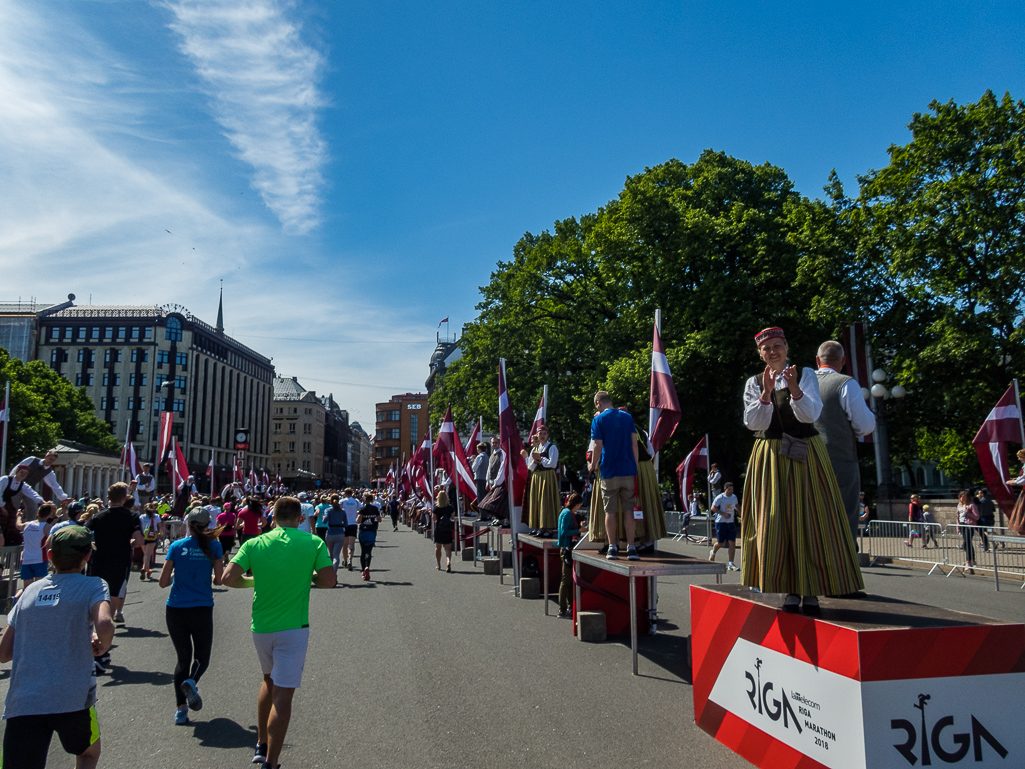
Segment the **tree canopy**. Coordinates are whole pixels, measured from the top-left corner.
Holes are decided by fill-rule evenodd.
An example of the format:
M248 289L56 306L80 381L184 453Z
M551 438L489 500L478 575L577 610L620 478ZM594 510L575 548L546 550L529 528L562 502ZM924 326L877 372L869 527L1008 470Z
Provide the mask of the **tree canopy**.
M522 428L532 417L545 383L550 386L549 425L569 468L582 465L595 389L604 388L646 428L653 315L663 310L663 340L683 410L682 422L663 452L663 468L674 467L705 432L710 435L712 457L738 478L753 440L741 421L743 380L760 370L752 335L767 325L781 325L786 330L792 363L812 366L817 345L854 321L866 322L876 365L885 367L910 393L889 418L895 462L934 458L953 477L968 482L979 474L969 442L992 404L1025 366L1023 342L1025 185L1025 106L1006 95L999 101L988 91L977 104L936 103L910 120L911 142L889 148L890 165L859 177L859 196L848 198L834 171L820 201L800 196L781 167L753 164L708 149L691 165L673 159L628 178L620 195L595 213L556 222L550 231L525 234L483 287L478 319L464 330L461 358L450 367L431 401L436 418L450 405L466 423L481 415L490 429L497 427L497 359L506 358L510 398Z
M93 404L87 395L41 361L24 362L11 356L7 350L0 348L0 390L9 380L11 388L9 433L7 445L8 464L12 464L29 455L40 455L63 439L72 440L99 448L117 451L120 445L105 423L95 417Z

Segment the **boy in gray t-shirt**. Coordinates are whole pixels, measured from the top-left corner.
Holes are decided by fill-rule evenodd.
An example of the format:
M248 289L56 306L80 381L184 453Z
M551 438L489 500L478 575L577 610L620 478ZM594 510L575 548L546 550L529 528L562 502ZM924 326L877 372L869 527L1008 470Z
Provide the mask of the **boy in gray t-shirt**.
M93 657L109 649L114 633L107 585L101 578L83 576L81 571L92 552L92 538L88 530L78 525L64 527L53 534L49 542L55 573L28 585L7 617L8 624L0 638L0 662L14 661L3 717L7 722L3 743L3 764L32 769L45 767L50 742L55 731L65 750L79 757L78 766L95 766L100 754L99 731L95 708L96 684L93 674Z

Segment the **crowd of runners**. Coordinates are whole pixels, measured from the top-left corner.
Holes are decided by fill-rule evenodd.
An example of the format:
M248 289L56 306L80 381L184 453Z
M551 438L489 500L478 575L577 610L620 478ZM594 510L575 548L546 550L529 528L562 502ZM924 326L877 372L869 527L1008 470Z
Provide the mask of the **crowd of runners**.
M0 767L44 767L54 732L81 769L96 766L101 752L96 708L96 680L111 668L110 648L116 626L130 623L122 608L130 579L136 578L168 588L165 625L177 659L174 671L174 724L188 724L190 710L201 710L200 680L209 666L214 637L214 585L254 589L251 632L263 675L257 701L257 743L252 763L276 768L291 713L292 698L302 676L309 633L309 595L312 587L333 588L341 571L356 571L357 555L361 580L369 582L378 527L386 517L397 531L400 515L411 516L411 507L370 489L344 489L292 495L230 484L213 496L200 494L190 478L171 495L147 493L147 477L113 484L102 498L71 499L57 485L46 502L27 484L18 485L25 472L16 471L0 480L7 546L20 545L22 587L12 599L7 625L0 640L0 662L13 661L4 716L7 722Z

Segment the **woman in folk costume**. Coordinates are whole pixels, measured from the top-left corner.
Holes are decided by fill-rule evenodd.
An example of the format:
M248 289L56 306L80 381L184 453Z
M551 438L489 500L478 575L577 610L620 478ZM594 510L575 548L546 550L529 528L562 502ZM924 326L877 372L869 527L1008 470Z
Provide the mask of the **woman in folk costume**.
M761 375L749 378L744 391L745 424L756 436L749 462L742 504L742 582L764 593L786 593L782 609L791 612L802 610L811 615L819 614L818 596L854 593L864 586L845 509L825 447L812 424L823 409L814 370L787 365L788 346L782 329L775 327L762 330L755 338L758 353L766 365Z
M589 505L588 540L592 542L601 541L606 544L599 552L604 554L608 545L605 527L605 516L603 499L600 490L600 482L601 476L600 467L594 471L593 489ZM592 438L588 447L586 458L587 464L590 465L595 442ZM616 531L623 531L621 520ZM635 541L637 541L637 535L635 530Z
M556 468L558 464L558 448L547 439L549 435L547 426L541 425L531 438L532 448L529 454L524 448L521 452L526 461L529 474L528 488L525 494L529 517L526 522L530 531L540 531L542 536L549 536L557 532L559 514L561 509Z
M664 508L653 462L654 452L647 431L637 428L638 436L638 474L637 478L638 502L643 512L643 521L637 521L636 541L650 543L667 536Z

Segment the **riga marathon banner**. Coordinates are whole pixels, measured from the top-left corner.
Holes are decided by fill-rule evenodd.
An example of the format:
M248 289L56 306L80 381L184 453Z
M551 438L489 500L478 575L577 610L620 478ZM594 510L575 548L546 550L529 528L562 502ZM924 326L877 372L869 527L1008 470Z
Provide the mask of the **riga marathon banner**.
M821 619L779 612L777 596L761 596L739 586L691 587L695 715L698 726L759 767L866 769L910 767L1025 767L1025 732L1017 721L1025 696L1025 626L915 604L871 598L858 601L825 599Z

